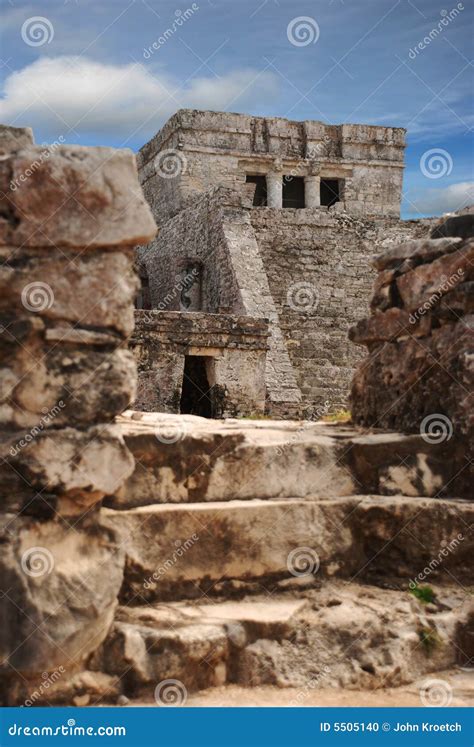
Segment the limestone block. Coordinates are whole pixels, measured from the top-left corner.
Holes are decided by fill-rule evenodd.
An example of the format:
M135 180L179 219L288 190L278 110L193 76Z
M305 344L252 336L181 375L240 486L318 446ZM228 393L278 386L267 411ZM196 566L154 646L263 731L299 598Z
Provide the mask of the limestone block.
M429 264L421 265L399 277L396 282L398 291L405 309L409 311L415 311L427 304L434 306L442 296L459 284L473 278L474 252L474 241L471 244L449 254L440 257Z
M373 258L372 264L378 270L383 270L397 268L407 259L415 260L418 263L430 262L435 259L456 250L463 241L459 238L445 238L429 239L425 238L423 239L414 239L398 245L379 255Z
M59 344L43 351L41 356L35 357L26 349L21 349L11 368L0 369L0 391L3 390L3 402L0 406L0 424L29 428L43 422L45 428L70 425L79 426L102 422L109 422L135 399L137 373L133 354L125 349L118 349L108 352L80 348L76 346ZM44 420L49 412L50 417Z
M419 432L424 416L439 413L451 421L451 436L462 438L473 429L471 393L474 386L474 369L468 352L472 347L472 333L462 319L457 324L448 324L433 330L431 336L416 340L411 338L387 343L373 351L361 365L354 376L352 387L352 412L355 422L366 425L377 423L378 427L406 429Z
M72 428L54 429L44 429L39 423L38 427L27 432L21 431L1 433L0 450L2 461L0 468L0 499L5 510L16 510L32 501L42 504L43 493L60 514L77 514L99 501L106 495L112 495L134 469L134 460L115 426L96 426L83 430L76 430Z
M422 337L430 333L431 325L431 320L430 316L425 315L415 320L407 311L394 307L362 320L349 330L349 339L356 344L371 345L382 342L397 339L402 339L408 336Z
M3 125L0 125L0 155L4 155L8 153L32 146L34 145L32 128L22 128Z
M91 249L95 247L128 246L149 241L155 236L156 228L151 212L138 185L135 157L131 151L102 147L62 146L52 148L30 147L0 161L0 191L5 193L4 218L0 224L0 244L30 247L71 247Z
M0 268L0 312L11 312L14 308L23 317L29 312L43 318L54 321L68 321L82 326L101 327L117 331L123 336L129 335L133 328L133 302L138 286L138 281L133 271L133 259L131 254L114 250L82 254L79 258L70 253L57 250L48 250L47 254L40 251L21 251L21 263L12 248L11 260Z
M122 581L124 560L123 551L115 546L113 534L95 526L77 524L73 530L55 520L38 523L32 518L1 514L0 519L1 545L0 563L2 588L6 590L2 600L2 624L0 628L0 669L5 673L11 666L28 676L45 671L49 672L62 665L68 673L83 662L105 637L112 621L116 605L116 598Z

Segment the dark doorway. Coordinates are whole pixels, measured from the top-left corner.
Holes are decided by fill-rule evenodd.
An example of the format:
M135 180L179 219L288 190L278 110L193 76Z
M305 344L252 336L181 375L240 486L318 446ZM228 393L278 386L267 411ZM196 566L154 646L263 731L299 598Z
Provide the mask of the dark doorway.
M207 377L206 364L209 358L202 356L185 356L185 362L180 407L180 413L197 415L202 417L211 418L212 414L211 388Z
M320 202L321 206L326 206L330 207L340 201L340 197L339 180L335 179L321 179L320 186Z
M246 183L251 183L256 185L256 187L253 202L253 206L258 207L267 206L267 192L266 179L265 175L246 175Z
M305 198L304 177L283 176L283 193L282 202L283 208L305 208Z

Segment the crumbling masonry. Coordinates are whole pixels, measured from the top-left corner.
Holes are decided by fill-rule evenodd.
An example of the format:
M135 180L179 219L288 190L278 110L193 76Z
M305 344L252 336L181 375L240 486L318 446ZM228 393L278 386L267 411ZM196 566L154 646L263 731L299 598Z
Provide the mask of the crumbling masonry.
M265 412L278 416L311 416L312 412L345 405L355 364L361 355L347 340L347 329L365 315L373 273L367 261L376 246L383 247L413 235L414 224L399 220L405 137L404 129L356 125L329 126L315 121L296 122L237 114L181 110L139 153L139 172L143 189L160 229L156 239L137 253L143 288L138 305L152 310L137 312L139 409L178 412L196 342L190 339L188 348L164 342L150 354L157 326L179 329L186 312L201 313L201 348L213 348L206 361L211 411L229 415ZM266 402L237 399L225 376L215 372L226 345L216 346L211 333L206 341L205 327L215 314L227 315L228 329L238 331L242 315L270 326L264 383ZM239 363L242 374L241 391L253 380L252 393L261 379L261 365L243 350ZM173 320L161 312L178 312ZM181 412L200 412L181 408Z

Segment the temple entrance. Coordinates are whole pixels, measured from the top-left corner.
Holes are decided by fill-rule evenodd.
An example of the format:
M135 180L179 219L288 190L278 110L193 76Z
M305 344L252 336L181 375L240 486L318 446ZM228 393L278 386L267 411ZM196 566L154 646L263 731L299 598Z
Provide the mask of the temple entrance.
M203 417L212 418L212 394L207 373L207 363L211 358L204 356L196 356L186 355L185 360L180 407L180 413L197 415Z

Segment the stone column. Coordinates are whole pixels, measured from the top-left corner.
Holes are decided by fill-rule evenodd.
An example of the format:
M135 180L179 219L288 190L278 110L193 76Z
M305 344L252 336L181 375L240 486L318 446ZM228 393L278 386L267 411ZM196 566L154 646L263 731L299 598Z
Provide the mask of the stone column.
M273 208L282 208L283 175L281 172L271 172L266 175L267 193L267 206Z
M320 176L309 175L304 177L305 185L305 207L307 208L320 207Z
M102 643L112 619L123 575L124 553L100 522L100 501L116 492L135 469L134 459L112 421L135 397L136 363L126 344L134 323L133 301L138 285L133 269L134 246L152 240L157 227L139 188L135 160L132 151L63 145L50 148L33 146L30 131L0 127L0 187L2 214L0 225L0 390L0 573L7 591L0 599L0 703L20 704L41 680L41 673L58 667L70 674Z

